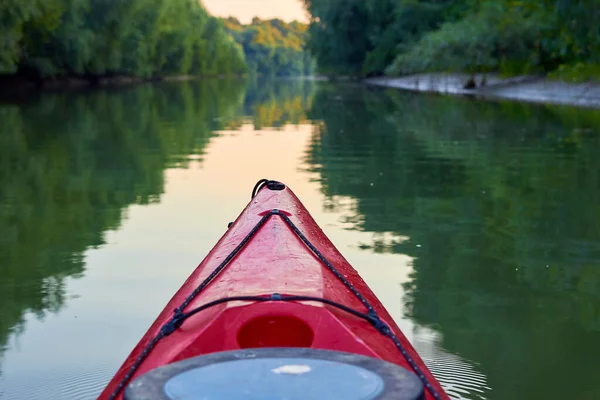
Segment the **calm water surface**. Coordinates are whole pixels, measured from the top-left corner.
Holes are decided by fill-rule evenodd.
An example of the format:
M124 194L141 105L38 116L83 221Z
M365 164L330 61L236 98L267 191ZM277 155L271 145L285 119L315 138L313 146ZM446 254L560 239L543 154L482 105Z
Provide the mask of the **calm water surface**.
M454 399L600 399L600 212L600 112L509 103L485 103L462 98L420 95L345 85L291 81L242 83L226 81L173 83L88 93L46 94L25 103L0 103L0 397L8 399L94 399L163 307L247 203L253 184L262 177L283 180L295 191L324 230L374 290Z

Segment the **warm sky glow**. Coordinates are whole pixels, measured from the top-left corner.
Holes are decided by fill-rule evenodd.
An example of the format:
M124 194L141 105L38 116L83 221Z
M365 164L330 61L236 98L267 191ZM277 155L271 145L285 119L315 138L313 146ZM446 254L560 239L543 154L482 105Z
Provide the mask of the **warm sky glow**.
M211 14L221 17L233 16L239 19L243 23L249 23L253 17L257 16L262 19L280 18L285 21L289 22L295 19L303 22L307 22L306 14L301 0L201 0Z

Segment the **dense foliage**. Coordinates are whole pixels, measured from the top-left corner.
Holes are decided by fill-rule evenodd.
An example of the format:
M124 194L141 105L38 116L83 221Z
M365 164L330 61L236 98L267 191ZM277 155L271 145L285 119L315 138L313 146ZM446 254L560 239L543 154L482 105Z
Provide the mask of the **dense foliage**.
M242 49L225 31L220 20L210 16L198 0L142 0L120 1L85 0L2 0L0 7L0 74L19 74L39 78L59 76L105 76L118 75L137 76L146 78L167 75L196 74L212 75L244 72L246 68Z
M303 0L311 16L309 47L317 59L320 70L325 73L336 74L365 75L388 73L401 74L425 71L498 71L514 73L561 71L565 73L573 70L591 75L600 62L600 3L596 0L486 0L482 1L468 0L338 0Z
M275 76L291 76L312 75L314 63L306 48L305 39L308 26L296 21L288 23L278 19L266 20L254 18L251 24L243 25L236 19L231 17L224 20L226 28L243 47L248 66L250 71L257 74Z

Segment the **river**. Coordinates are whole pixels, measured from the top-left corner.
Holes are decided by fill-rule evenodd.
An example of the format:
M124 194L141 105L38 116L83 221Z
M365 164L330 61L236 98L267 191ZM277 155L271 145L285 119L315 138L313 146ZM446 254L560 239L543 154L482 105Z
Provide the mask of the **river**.
M410 93L358 85L294 80L255 82L221 80L202 82L176 82L79 92L47 93L23 102L0 102L0 399L94 399L166 303L246 204L255 181L265 177L284 181L298 195L321 227L376 293L454 399L600 399L600 191L600 111Z

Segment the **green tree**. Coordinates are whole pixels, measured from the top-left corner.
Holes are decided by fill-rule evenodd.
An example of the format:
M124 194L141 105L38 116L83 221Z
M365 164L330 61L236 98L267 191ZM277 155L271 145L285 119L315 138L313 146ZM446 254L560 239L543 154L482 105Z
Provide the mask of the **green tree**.
M62 76L76 76L94 79L113 76L129 76L147 78L186 74L240 74L246 71L244 55L219 21L210 15L198 0L141 0L119 1L77 0L29 0L16 2L8 0L0 5L0 74L15 74L40 79Z
M319 70L328 74L369 75L381 73L395 57L398 52L427 32L437 28L443 22L455 19L464 13L471 0L407 0L403 1L387 0L368 1L352 0L329 1L325 0L305 0L305 5L311 16L309 42L309 49L316 57Z
M14 73L17 69L17 65L21 55L19 45L23 38L23 26L25 22L39 14L39 0L7 0L0 3L0 36L3 40L0 40L0 73Z
M256 74L271 76L296 76L309 75L313 73L314 63L306 47L305 42L308 26L298 22L287 23L279 19L265 20L254 18L251 24L243 25L236 19L231 17L223 21L227 30L243 48L250 71Z
M319 71L328 74L334 73L353 74L361 70L367 53L370 49L370 44L367 36L368 32L368 7L367 2L360 0L341 0L337 1L315 0L305 1L307 9L311 15L311 24L309 30L309 47L311 52L317 59Z
M343 74L359 76L384 74L402 74L426 71L498 71L510 74L534 72L556 72L560 76L581 74L600 78L600 29L597 22L600 18L600 5L597 0L570 1L566 0L367 0L303 0L311 16L308 44L317 61L320 72L331 74Z

